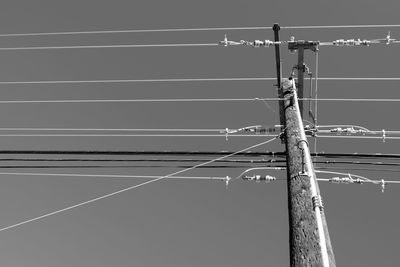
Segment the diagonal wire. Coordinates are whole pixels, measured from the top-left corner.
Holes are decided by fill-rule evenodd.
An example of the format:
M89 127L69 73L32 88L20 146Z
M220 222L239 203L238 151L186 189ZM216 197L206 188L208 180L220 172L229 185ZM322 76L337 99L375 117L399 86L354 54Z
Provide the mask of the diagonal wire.
M237 154L269 143L277 139L280 135L263 142L251 146L238 151L231 154L220 157L182 170L163 176L145 182L126 188L96 198L77 204L55 211L46 214L27 220L11 225L6 227L0 228L0 232L21 226L31 222L37 221L56 214L60 213L82 206L101 200L107 198L126 192L157 181L186 172L205 165L210 164L216 161L224 159Z

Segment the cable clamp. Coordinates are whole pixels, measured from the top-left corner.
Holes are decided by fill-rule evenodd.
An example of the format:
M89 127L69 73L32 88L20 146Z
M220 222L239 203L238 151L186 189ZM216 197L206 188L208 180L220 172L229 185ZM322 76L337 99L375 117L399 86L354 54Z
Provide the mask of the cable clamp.
M312 199L313 204L313 208L315 211L318 207L319 208L321 212L323 209L323 204L322 199L320 195L315 195L317 196L313 196Z

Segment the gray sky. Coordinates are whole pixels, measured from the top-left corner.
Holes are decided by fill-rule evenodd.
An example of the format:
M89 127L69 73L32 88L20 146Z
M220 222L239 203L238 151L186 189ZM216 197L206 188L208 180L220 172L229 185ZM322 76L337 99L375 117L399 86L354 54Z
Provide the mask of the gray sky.
M233 183L227 191L223 182L164 180L103 200L0 233L0 258L3 266L230 266L289 266L286 184L282 181L271 184ZM4 1L0 13L0 33L215 27L270 26L277 22L284 26L307 25L398 24L399 1L302 1L294 5L287 1L163 1L83 0L57 1ZM251 77L274 77L274 50L239 47L187 47L183 48L140 48L38 51L1 51L0 81L123 79ZM239 103L157 103L0 105L0 127L129 128L235 128L257 124L272 125L278 123L278 115L259 102ZM338 266L396 266L400 218L397 212L400 188L393 185L383 195L378 186L320 184L333 246ZM47 85L0 85L3 100L79 99L204 98L248 98L277 96L272 80L252 82L223 82ZM0 228L137 184L146 179L2 176L0 190ZM239 150L266 140L262 138L177 138L120 138L0 137L1 149L44 149L181 150ZM398 77L398 45L355 48L321 48L319 55L319 77ZM210 43L222 40L225 31L205 31L201 32L157 33L1 38L1 47L36 45L152 44L161 43ZM319 102L318 116L320 124L359 124L371 129L400 130L396 123L396 103L351 103ZM322 98L348 98L358 97L399 98L398 82L320 81L318 95ZM281 39L286 40L291 36L301 39L328 41L344 38L384 38L390 29L393 38L400 38L400 28L375 29L281 30ZM399 141L318 139L318 151L333 152L361 152L398 153ZM147 175L167 175L177 170L169 168L117 168L113 169L60 169L47 171L56 172ZM273 39L272 31L268 30L226 31L231 40ZM201 169L187 172L187 176L237 176L243 169ZM397 172L354 172L375 179L397 179ZM284 72L286 77L297 57L282 49ZM278 141L255 150L283 151L283 147ZM306 61L314 72L315 56L307 52ZM269 172L283 178L285 173ZM277 103L270 104L277 111Z

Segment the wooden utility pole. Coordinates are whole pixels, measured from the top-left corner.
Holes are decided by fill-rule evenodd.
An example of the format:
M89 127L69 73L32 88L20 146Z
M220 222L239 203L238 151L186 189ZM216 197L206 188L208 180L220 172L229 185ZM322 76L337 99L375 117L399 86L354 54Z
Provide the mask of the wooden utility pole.
M286 145L287 173L288 199L289 216L290 262L290 266L313 266L334 267L336 266L330 240L318 186L310 154L309 146L306 137L301 115L302 109L299 105L295 81L291 77L288 79L283 79L280 83L279 93L283 98L283 112L279 115L284 118L285 141ZM309 49L316 51L318 43L302 41L289 42L289 50L298 52L298 76L299 94L303 93L303 76L305 68L304 63L304 50ZM275 40L278 40L277 31L279 31L279 26L274 25ZM280 70L280 64L277 63L277 71Z

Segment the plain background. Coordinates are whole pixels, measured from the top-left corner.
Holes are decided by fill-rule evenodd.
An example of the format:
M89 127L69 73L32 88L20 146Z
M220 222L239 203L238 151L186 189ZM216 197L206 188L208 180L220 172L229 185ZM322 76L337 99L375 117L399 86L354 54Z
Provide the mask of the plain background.
M0 233L0 261L2 266L175 266L289 266L287 196L285 183L259 184L235 182L226 190L224 182L202 181L163 180L117 196ZM276 21L282 26L311 25L398 24L399 1L232 1L90 0L51 1L3 0L0 12L0 33L215 27L272 26ZM274 50L239 47L191 47L187 48L146 48L61 50L0 52L0 81L123 79L257 77L274 77ZM140 128L238 128L254 124L273 125L278 123L277 103L271 103L275 113L261 102L235 103L203 103L196 103L0 105L0 127ZM320 184L333 246L338 266L398 266L398 246L400 217L398 213L399 186L391 185L383 195L378 186ZM122 84L28 85L0 86L1 100L188 98L233 98L276 97L276 90L272 82L222 82ZM34 177L2 175L0 190L0 228L139 183L146 180L97 178ZM262 138L172 138L64 138L54 137L42 138L0 137L0 149L69 149L234 151L262 142ZM211 43L220 41L226 32L231 40L273 39L272 30L220 31L0 38L0 47L56 45L190 43ZM398 77L399 46L381 46L350 48L322 47L319 54L319 77ZM376 130L399 130L396 103L368 103L320 102L318 112L319 124L355 124ZM320 81L318 95L322 98L399 98L398 82ZM281 30L281 40L288 40L292 35L298 39L328 41L344 38L384 38L390 29L393 38L400 37L398 28L362 29ZM399 141L318 139L318 151L337 152L398 153ZM48 170L54 172L150 175L166 175L177 170L172 168L116 168L100 169ZM236 176L245 169L201 169L185 173L189 176ZM375 179L397 179L397 172L351 171ZM288 75L297 58L282 47L284 76ZM283 147L278 141L256 150L283 151ZM314 72L315 55L307 52L306 62ZM283 178L286 173L268 173Z

